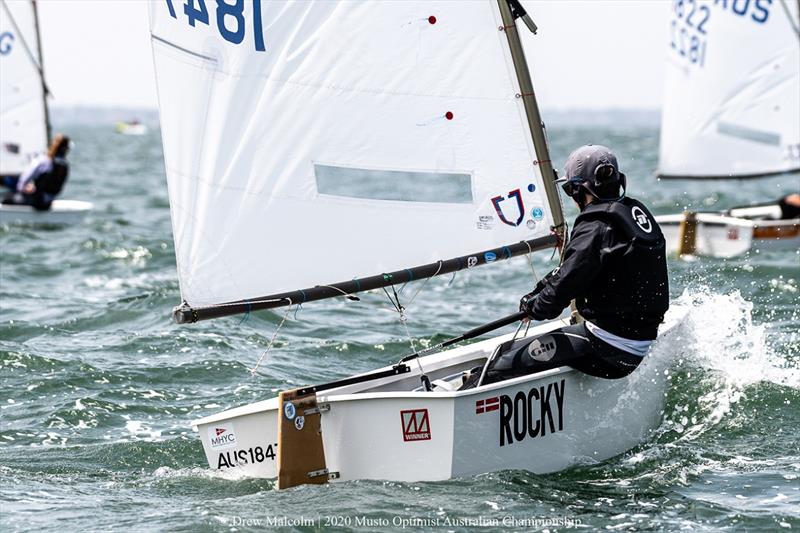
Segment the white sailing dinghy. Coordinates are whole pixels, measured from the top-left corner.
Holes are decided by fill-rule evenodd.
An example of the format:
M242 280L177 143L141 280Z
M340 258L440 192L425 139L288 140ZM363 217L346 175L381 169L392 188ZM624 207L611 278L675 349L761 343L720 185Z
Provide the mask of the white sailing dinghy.
M47 97L49 93L44 75L36 1L21 1L11 2L0 0L0 73L0 176L0 180L9 177L18 177L35 157L46 152L50 142L51 130ZM55 200L48 211L37 211L30 206L18 205L0 205L0 224L20 222L29 223L64 224L78 222L93 208L90 202L71 200Z
M732 179L755 178L800 172L800 4L778 0L774 2L677 2L672 5L660 145L658 177L666 179ZM799 248L800 244L800 219L781 220L781 211L776 202L769 205L746 206L725 212L680 214L657 217L672 252L731 258L752 249Z
M115 124L115 131L120 134L126 135L139 136L145 135L148 130L145 124L137 120L133 120L131 121L120 121Z
M201 2L184 15L168 0L151 3L150 21L182 305L172 315L180 323L343 296L485 265L558 245L566 233L544 132L514 19L525 13L517 2L272 2L249 0L235 7ZM660 423L667 379L659 365L669 359L651 355L637 372L621 380L598 380L564 367L459 392L463 372L486 363L510 334L435 353L440 345L371 373L283 392L280 396L194 421L211 468L278 479L278 487L352 479L437 480L503 469L553 472L581 462L605 460L638 444ZM681 315L673 312L653 350L665 352ZM529 337L567 324L565 319L530 328ZM471 332L460 340L520 319L516 315Z
M25 224L48 225L69 225L81 222L92 209L94 205L90 202L75 200L61 200L57 199L52 202L51 208L46 211L38 211L29 206L23 205L2 205L0 209L0 224Z

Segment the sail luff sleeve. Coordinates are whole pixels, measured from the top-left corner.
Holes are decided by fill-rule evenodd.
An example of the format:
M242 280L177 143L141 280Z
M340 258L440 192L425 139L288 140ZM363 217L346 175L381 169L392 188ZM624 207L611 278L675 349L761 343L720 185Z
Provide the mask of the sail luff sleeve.
M525 110L528 123L532 137L537 159L536 163L541 173L548 202L553 219L553 224L557 231L563 233L564 220L556 183L556 176L551 160L543 123L536 98L530 73L511 9L507 0L497 0L510 50Z
M32 0L32 5L34 17L34 21L36 30L36 41L39 58L38 68L40 76L42 88L42 101L44 112L46 136L46 145L49 146L52 139L52 129L47 98L50 92L47 86L44 71L44 60L39 23L38 10L36 0Z
M558 238L554 235L546 236L468 255L388 273L345 281L329 285L325 285L207 307L191 307L185 304L173 309L173 318L176 323L183 324L204 320L303 303L347 295L450 273L514 257L536 251L557 246Z

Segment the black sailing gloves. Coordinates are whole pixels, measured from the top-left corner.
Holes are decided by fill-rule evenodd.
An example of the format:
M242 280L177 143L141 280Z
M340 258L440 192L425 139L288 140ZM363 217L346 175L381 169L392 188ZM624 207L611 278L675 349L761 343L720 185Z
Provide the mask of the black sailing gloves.
M523 296L520 301L519 306L519 311L524 312L529 319L533 319L532 312L532 308L534 301L535 297L538 292L539 291L535 290L534 291Z
M546 317L541 317L537 315L534 315L533 309L536 296L542 291L546 284L558 270L556 267L552 272L548 273L545 277L538 281L533 291L523 296L520 301L519 307L519 311L525 313L529 319L542 320Z

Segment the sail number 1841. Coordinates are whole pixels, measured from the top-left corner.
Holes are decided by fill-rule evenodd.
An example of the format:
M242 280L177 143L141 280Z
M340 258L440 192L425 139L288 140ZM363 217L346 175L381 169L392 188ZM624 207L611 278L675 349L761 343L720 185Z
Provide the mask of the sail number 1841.
M221 37L227 41L237 45L242 43L246 36L246 22L244 14L245 0L216 0L215 19L217 29ZM190 26L195 27L197 23L210 25L209 12L205 0L184 0L183 11ZM261 15L261 0L249 0L252 4L252 21L255 51L265 51L265 47ZM174 0L165 0L170 16L178 20Z

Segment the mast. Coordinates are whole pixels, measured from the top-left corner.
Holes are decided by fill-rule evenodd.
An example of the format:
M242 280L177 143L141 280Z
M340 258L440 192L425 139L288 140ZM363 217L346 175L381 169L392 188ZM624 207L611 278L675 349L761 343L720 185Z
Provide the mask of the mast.
M37 5L36 0L31 0L34 18L36 33L37 47L39 59L38 67L42 88L42 94L46 131L46 145L49 149L52 135L47 97L49 93L45 80L43 54L40 32Z
M538 165L541 173L547 198L553 221L553 230L558 236L560 242L564 242L566 235L562 208L556 185L557 177L551 161L545 133L545 127L540 114L529 70L515 22L515 18L522 18L534 34L537 27L527 18L527 14L517 0L497 0L503 22L501 30L505 32L513 61L528 122L532 137L537 159L534 163Z

